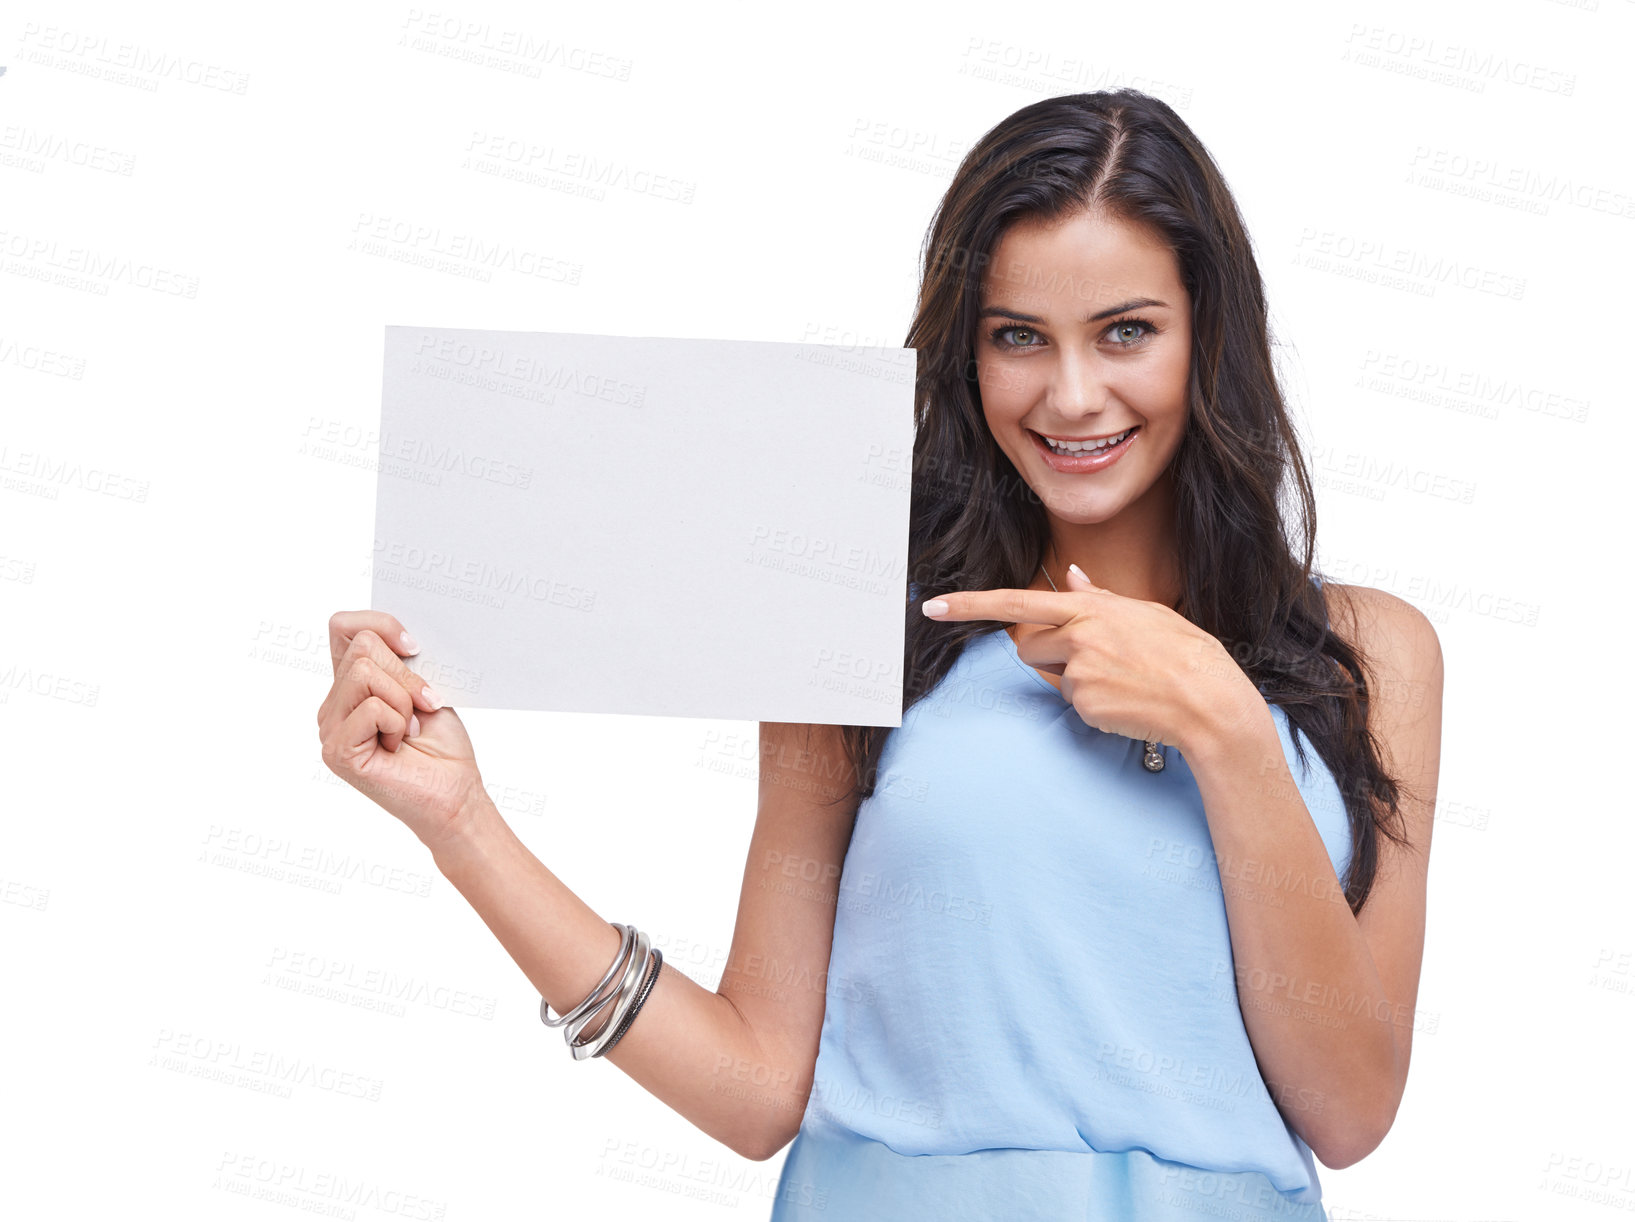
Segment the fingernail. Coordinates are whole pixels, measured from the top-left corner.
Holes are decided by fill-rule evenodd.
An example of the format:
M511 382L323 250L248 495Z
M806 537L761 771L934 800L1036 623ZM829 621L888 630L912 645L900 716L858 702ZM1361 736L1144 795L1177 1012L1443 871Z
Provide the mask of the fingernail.
M949 605L946 600L938 599L933 599L925 602L921 608L926 616L935 616L945 614L949 609Z
M417 737L420 732L420 723L417 715L411 713L411 719L409 725L409 737Z
M402 649L405 654L413 654L417 652L419 648L418 644L412 636L405 630L401 635L401 639Z
M435 711L443 707L443 703L433 690L428 685L423 687L422 696L431 707L431 711Z
M1088 580L1082 570L1075 563L1071 563L1068 568L1080 577Z

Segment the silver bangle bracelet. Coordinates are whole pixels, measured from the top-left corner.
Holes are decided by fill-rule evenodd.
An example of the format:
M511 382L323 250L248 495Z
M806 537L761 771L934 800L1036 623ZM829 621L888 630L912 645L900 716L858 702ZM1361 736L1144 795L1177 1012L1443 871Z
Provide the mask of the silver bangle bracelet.
M651 958L649 937L638 931L636 945L617 993L606 1008L607 1017L593 1037L581 1038L581 1034L590 1025L591 1019L580 1020L565 1039L575 1060L589 1059L599 1054L611 1040L648 970Z
M564 1030L564 1039L570 1046L579 1039L580 1034L593 1024L601 1014L605 1013L609 1005L614 1003L624 988L624 982L639 951L640 934L634 926L628 926L632 940L629 956L622 956L616 965L619 974L614 985L603 993L592 1006L586 1009L567 1024Z
M540 1017L543 1024L554 1029L571 1023L605 1004L608 996L599 996L614 978L625 961L637 933L633 926L609 922L622 932L620 946L612 964L601 980L580 1003L559 1018L550 1017L548 1001L542 996L540 1006Z
M611 1040L649 968L651 945L647 933L638 931L636 948L629 960L627 970L608 1019L595 1036L582 1044L577 1037L587 1023L582 1022L565 1037L575 1060L589 1059L599 1054Z
M662 951L655 946L652 957L652 970L645 975L642 985L638 990L632 1003L620 1021L618 1030L614 1034L611 1041L594 1055L603 1057L610 1053L628 1031L633 1022L642 1009L655 984L663 963Z

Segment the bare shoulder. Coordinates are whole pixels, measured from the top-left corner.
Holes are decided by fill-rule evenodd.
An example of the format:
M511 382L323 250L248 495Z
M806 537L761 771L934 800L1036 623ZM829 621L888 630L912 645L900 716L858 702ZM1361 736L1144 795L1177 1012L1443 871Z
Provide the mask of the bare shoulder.
M1439 682L1442 664L1440 639L1431 621L1416 606L1389 592L1372 587L1326 582L1322 586L1332 627L1341 637L1358 648L1381 679L1430 681L1434 676Z
M1333 629L1361 653L1369 688L1369 725L1379 740L1385 767L1422 793L1433 794L1439 765L1444 678L1443 657L1439 637L1432 622L1417 608L1394 594L1370 587L1324 583ZM1429 820L1429 806L1416 812Z

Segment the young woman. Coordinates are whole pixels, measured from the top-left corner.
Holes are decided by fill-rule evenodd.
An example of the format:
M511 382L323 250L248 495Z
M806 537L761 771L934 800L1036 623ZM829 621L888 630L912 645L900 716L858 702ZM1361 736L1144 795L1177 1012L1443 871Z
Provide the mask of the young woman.
M338 613L330 622L336 681L318 714L326 763L414 830L569 1031L739 1154L765 1160L789 1144L772 1218L1324 1218L1315 1161L1344 1168L1374 1150L1390 1127L1405 1087L1423 943L1427 864L1438 763L1442 672L1438 638L1424 616L1386 592L1322 582L1313 572L1314 498L1270 361L1263 286L1237 208L1211 158L1171 107L1133 90L1055 97L1023 108L985 135L961 164L932 224L910 346L919 350L903 723L898 729L762 724L760 800L728 966L713 994L644 953L634 930L602 920L519 842L486 796L462 726L401 660L415 645L385 612ZM1291 528L1280 511L1289 486L1301 513Z

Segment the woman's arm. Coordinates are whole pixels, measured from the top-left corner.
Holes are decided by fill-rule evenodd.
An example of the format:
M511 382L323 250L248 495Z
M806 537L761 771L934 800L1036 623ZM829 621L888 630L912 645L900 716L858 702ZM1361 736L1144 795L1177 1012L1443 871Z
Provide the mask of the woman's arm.
M1404 784L1401 802L1408 849L1381 836L1378 874L1363 910L1354 917L1338 886L1328 854L1290 772L1269 707L1262 703L1237 722L1216 715L1183 752L1199 784L1221 874L1242 1015L1263 1077L1286 1119L1327 1167L1350 1166L1377 1147L1393 1123L1406 1083L1424 940L1428 859L1439 766L1443 668L1439 640L1430 622L1408 603L1380 590L1324 584L1336 630L1372 660L1369 725L1383 749L1383 765Z
M699 1128L750 1159L769 1159L794 1137L811 1087L823 1014L840 869L849 840L856 799L821 805L845 789L850 774L836 727L761 723L758 815L746 865L730 955L717 992L708 991L677 970L662 970L630 1029L605 1057ZM564 1013L582 1000L603 976L619 948L620 934L529 851L478 787L472 804L443 839L430 846L439 871L461 892L556 1013ZM585 1071L562 1050L564 1073ZM796 886L788 886L790 863L798 863Z

